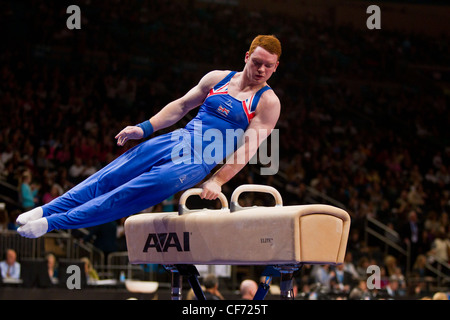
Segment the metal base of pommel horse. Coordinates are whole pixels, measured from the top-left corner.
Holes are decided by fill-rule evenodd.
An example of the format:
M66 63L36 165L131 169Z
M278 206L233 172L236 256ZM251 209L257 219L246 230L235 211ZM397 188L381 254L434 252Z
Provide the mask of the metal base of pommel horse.
M186 264L178 264L176 265L163 265L165 270L171 273L171 300L182 300L182 288L183 278L187 277L188 282L198 300L206 300L206 298L200 284L198 279L199 273L197 269L194 265Z
M267 266L262 273L262 277L265 277L263 282L260 282L258 289L253 299L254 300L264 300L267 294L270 289L270 284L272 281L273 277L280 276L280 300L294 300L293 285L294 277L294 273L302 268L303 264L293 264L291 265L281 265Z
M273 277L280 276L280 300L294 300L293 288L294 273L304 265L300 264L298 265L283 265L267 266L260 276L265 277L264 282L260 282L258 289L253 299L254 300L264 300L270 289L270 284L272 281ZM183 278L187 277L188 282L195 295L197 300L206 300L205 296L198 279L199 273L195 265L181 264L176 265L163 265L166 271L171 272L171 300L182 300L182 290Z
M201 195L202 189L188 189L180 196L178 212L144 213L129 217L125 222L125 231L127 242L129 260L131 264L160 264L171 273L171 299L176 300L182 299L182 285L183 277L187 279L198 300L206 300L198 279L199 273L195 265L267 265L262 275L266 279L261 283L253 300L262 300L266 297L273 277L280 277L281 300L293 300L293 274L305 264L325 264L334 265L343 264L350 226L350 216L346 211L332 206L319 204L311 205L283 206L281 196L275 188L259 185L243 185L235 189L231 197L231 210L225 196L221 193L219 197L223 208L214 210L186 208L186 200L190 195ZM275 198L275 207L241 207L238 203L238 196L243 192L267 192Z

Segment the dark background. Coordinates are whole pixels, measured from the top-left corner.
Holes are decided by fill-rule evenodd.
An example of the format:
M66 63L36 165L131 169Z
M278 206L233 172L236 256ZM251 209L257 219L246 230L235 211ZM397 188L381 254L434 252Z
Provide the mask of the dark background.
M278 71L269 82L281 100L282 114L277 126L280 131L280 173L274 176L259 176L257 166L248 166L223 188L228 197L237 185L248 182L274 185L279 189L286 204L302 204L312 200L307 187L313 188L325 196L315 201L331 198L343 205L352 216L352 231L362 234L365 216L372 216L400 232L411 210L417 211L421 225L421 253L428 252L436 235L422 226L432 214L439 220L450 211L450 112L450 54L449 47L450 9L447 1L221 1L125 1L4 1L0 2L0 27L2 38L0 57L0 156L14 155L1 163L1 180L13 186L18 185L21 173L26 169L32 171L34 182L40 185L39 204L43 204L43 197L55 182L65 191L82 179L67 175L76 158L98 170L137 142L133 142L122 148L116 147L114 137L124 126L141 122L193 87L206 72L216 69L242 70L244 57L252 39L259 34L274 34L281 40L283 51ZM81 30L68 30L66 9L71 3L81 7ZM381 30L366 29L367 7L374 4L381 8ZM11 222L16 209L21 208L7 187L2 193ZM448 222L444 226L445 234L450 231ZM375 256L382 265L383 256ZM184 126L186 119L175 126ZM358 257L365 254L355 251Z

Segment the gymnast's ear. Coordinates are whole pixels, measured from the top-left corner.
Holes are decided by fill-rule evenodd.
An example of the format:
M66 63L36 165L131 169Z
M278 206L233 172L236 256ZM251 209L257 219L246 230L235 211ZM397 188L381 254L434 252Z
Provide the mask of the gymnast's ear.
M273 73L275 73L279 65L279 59L276 63Z

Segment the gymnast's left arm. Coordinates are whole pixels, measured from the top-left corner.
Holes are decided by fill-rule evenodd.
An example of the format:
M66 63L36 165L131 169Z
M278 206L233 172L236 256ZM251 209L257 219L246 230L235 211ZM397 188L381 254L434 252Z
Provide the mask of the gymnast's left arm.
M255 115L248 127L244 135L245 142L227 159L226 163L205 182L201 186L203 190L200 196L201 198L211 200L216 199L220 194L222 185L226 183L236 175L248 162L256 153L261 144L270 134L275 127L280 114L280 102L277 96L270 90L263 94L256 110Z

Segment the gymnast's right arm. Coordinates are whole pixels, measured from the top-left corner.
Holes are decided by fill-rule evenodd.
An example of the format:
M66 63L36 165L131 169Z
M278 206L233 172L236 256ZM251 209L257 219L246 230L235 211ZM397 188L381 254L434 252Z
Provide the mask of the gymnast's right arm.
M202 104L208 94L210 89L228 72L224 71L212 71L205 75L196 86L191 89L182 97L169 103L149 120L152 128L152 132L168 127L176 123L188 113L192 109ZM122 146L129 140L141 139L144 138L144 129L140 126L128 126L116 135L117 145Z

